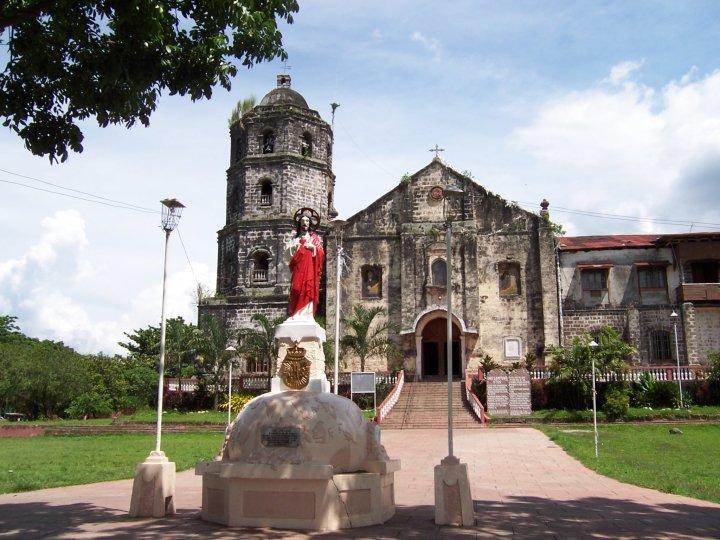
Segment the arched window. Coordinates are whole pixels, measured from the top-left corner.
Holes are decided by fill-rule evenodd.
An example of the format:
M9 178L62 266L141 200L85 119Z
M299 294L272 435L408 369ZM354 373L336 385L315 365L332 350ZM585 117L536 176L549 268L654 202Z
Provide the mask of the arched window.
M672 361L671 343L670 334L667 330L653 330L650 335L650 343L651 361L655 363L662 363Z
M269 277L268 275L269 271L269 254L263 251L259 251L254 254L253 259L252 278L252 282L257 283L263 283L268 281Z
M271 130L267 130L263 135L262 152L263 154L272 153L274 152L275 142L276 138L274 132Z
M308 157L312 157L313 150L312 145L312 136L307 132L302 135L301 146L301 155Z
M273 201L272 197L273 193L273 189L271 181L269 179L265 179L261 181L260 194L260 206L272 206Z
M447 268L445 259L438 258L431 264L432 285L436 286L445 287L447 282Z

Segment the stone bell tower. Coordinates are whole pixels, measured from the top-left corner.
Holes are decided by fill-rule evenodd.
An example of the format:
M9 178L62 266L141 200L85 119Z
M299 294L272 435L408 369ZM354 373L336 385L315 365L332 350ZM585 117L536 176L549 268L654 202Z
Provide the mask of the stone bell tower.
M285 73L277 76L277 86L230 128L231 143L230 165L227 172L226 207L225 225L218 233L218 251L216 297L200 306L200 312L220 316L231 327L246 326L254 313L262 313L270 318L286 315L291 275L284 257L284 245L294 233L293 215L301 207L311 207L322 217L319 232L323 233L328 221L337 215L333 203L335 177L331 165L333 137L330 125L322 120L318 112L311 110L302 95L291 88L291 77Z

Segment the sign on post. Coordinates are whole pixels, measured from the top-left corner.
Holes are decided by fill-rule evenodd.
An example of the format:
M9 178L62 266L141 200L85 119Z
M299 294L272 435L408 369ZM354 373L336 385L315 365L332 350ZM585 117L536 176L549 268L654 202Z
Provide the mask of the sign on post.
M375 372L351 372L351 401L354 394L373 393L373 409L376 409L376 381Z

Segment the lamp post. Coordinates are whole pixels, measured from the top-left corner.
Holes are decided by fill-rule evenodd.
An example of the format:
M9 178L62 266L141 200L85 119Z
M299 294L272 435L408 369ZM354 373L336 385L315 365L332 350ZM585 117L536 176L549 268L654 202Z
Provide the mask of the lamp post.
M673 322L675 343L675 347L677 367L677 378L679 391L680 409L684 408L681 376L680 365L679 347L678 340L677 326L678 314L673 310L670 316Z
M174 198L161 200L161 227L165 233L161 314L161 325L159 371L157 401L156 444L145 461L136 467L129 513L132 517L160 517L174 513L175 471L175 463L168 460L161 448L165 355L166 322L165 315L167 271L167 258L170 233L177 227L184 205Z
M156 445L155 452L161 453L161 438L164 382L165 352L166 324L165 312L166 296L167 266L167 258L170 233L177 227L184 205L173 198L160 201L162 205L161 226L165 233L165 240L163 274L162 298L161 309L161 331L160 344L159 377L157 407L156 438Z
M233 358L236 348L232 346L228 346L225 350L229 357L228 361L229 365L228 384L228 420L227 422L229 427L231 421L231 408L232 386L232 374Z
M592 389L593 411L594 440L595 456L598 459L598 440L597 417L596 390L595 360L595 350L599 345L593 340L589 343L591 360L592 378Z
M459 197L463 194L463 190L459 187L455 185L450 185L443 189L443 194L446 200L446 285L447 317L446 344L448 404L448 456L453 457L453 422L452 403L453 399L452 392L452 214L449 207L451 198Z
M470 489L467 465L454 456L453 443L452 380L452 220L450 205L451 197L457 197L463 194L463 190L459 186L449 185L443 189L446 214L446 287L447 309L447 336L446 362L448 394L448 455L434 469L435 511L435 523L441 525L452 525L471 526L474 522L474 515L473 504ZM457 485L457 491L447 490L447 485Z

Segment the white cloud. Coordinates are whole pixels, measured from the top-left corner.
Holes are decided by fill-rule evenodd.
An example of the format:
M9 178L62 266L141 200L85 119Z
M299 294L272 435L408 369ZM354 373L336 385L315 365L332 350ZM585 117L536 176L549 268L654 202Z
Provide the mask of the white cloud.
M121 301L112 298L113 288L127 287L118 276L103 275L87 254L89 243L85 233L85 221L77 210L61 210L41 220L42 233L38 242L28 247L20 258L0 262L0 312L19 316L19 323L24 332L33 337L61 341L85 353L97 352L116 353L124 352L116 343L124 338L123 332L158 323L160 318L162 290L159 276L156 284L138 291L124 290L121 294ZM171 271L168 276L166 313L168 317L182 316L189 322L196 320L196 308L194 304L195 279L190 269L186 265L182 269ZM194 262L195 271L201 282L210 283L214 281L210 268L205 264Z
M439 40L435 38L426 36L421 32L416 30L412 33L411 38L412 41L422 44L427 50L435 54L435 55L439 55L441 48L441 44Z
M601 84L585 90L565 93L545 102L528 125L515 130L513 140L515 147L531 154L534 160L530 174L546 182L549 200L565 200L565 206L588 210L659 218L690 219L719 223L718 196L697 200L694 205L684 204L691 194L685 188L690 174L695 182L718 182L706 173L697 173L701 164L703 171L715 170L711 164L720 165L720 70L695 80L688 76L657 89L627 81L629 74L639 66L632 62L624 62L613 67L608 80L626 83L611 88ZM607 222L610 230L658 231L658 226L645 222L640 226L631 222ZM584 220L572 217L578 225ZM571 230L572 233L593 231Z
M609 75L605 82L609 82L614 85L619 85L627 81L633 73L639 69L643 64L644 60L635 61L633 60L627 60L629 61L624 61L617 64L612 67Z

